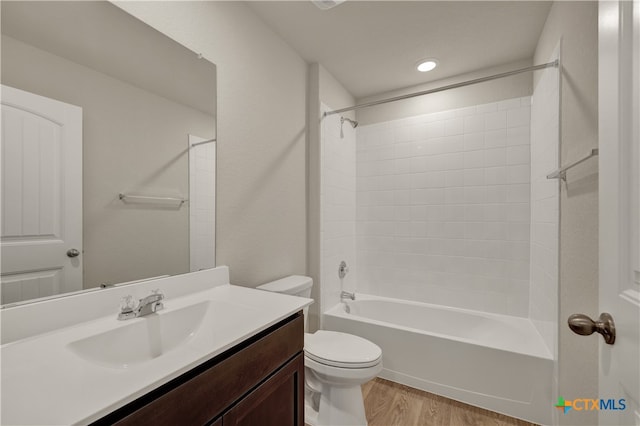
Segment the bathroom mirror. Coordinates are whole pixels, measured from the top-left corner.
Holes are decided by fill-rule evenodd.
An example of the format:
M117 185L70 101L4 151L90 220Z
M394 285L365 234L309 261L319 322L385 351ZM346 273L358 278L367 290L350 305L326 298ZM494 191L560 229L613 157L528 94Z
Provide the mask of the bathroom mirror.
M1 91L2 103L2 305L162 276L215 267L216 65L106 1L44 2L2 2Z

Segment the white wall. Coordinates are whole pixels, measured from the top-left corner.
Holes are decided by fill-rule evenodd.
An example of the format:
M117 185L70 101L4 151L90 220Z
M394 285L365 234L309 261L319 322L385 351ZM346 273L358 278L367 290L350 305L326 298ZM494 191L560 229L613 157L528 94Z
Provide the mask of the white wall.
M252 286L287 275L306 273L306 155L305 151L307 66L303 59L241 2L116 2L118 6L215 63L218 71L218 96L217 245L216 260L219 265L229 265L232 283Z
M215 225L216 185L216 142L207 142L206 138L190 135L189 140L190 147L189 152L189 246L190 272L192 272L215 267Z
M315 282L312 296L316 302L310 309L310 329L315 330L320 326L321 312L338 302L341 284L338 279L337 270L340 260L348 261L351 270L347 278L351 287L356 280L355 249L355 131L349 126L344 126L344 139L340 138L340 116L334 115L323 118L324 111L354 105L354 97L321 65L315 63L309 65L309 88L308 181L308 269ZM345 117L354 118L353 113L347 113ZM345 192L351 194L350 198L345 196Z
M575 335L566 325L566 318L573 313L584 313L594 317L598 316L598 186L597 160L589 160L568 173L568 183L560 186L560 248L559 328L558 355L559 359L558 394L568 398L584 395L594 397L598 395L598 339ZM598 47L598 2L554 2L539 40L534 58L536 62L549 58L559 41L562 40L561 121L561 143L560 164L567 164L580 158L598 145L598 130L597 91ZM564 415L558 414L560 424L583 425L598 424L597 411L572 411Z
M357 280L356 244L356 131L347 121L341 126L339 115L328 115L322 120L321 139L322 174L321 185L321 213L322 217L321 234L322 253L321 280L321 310L326 310L340 301L340 292L343 290L355 292ZM338 268L341 261L345 261L350 269L344 279L339 279ZM332 110L329 106L322 104L322 111Z
M559 147L559 70L555 68L548 68L541 71L532 96L531 123L531 250L530 273L530 318L557 361L558 295L558 254L559 224L559 181L545 177L558 167ZM559 46L547 60L547 63L558 58Z
M549 173L559 167L560 127L560 70L556 68L548 68L535 73L536 81L532 100L531 123L531 226L530 275L530 319L540 334L553 357L553 370L550 399L557 402L558 392L558 350L557 346L558 326L559 248L559 192L560 184L558 180L545 178ZM558 59L560 50L559 43L552 55L547 58L547 62ZM558 410L552 407L551 415L557 422Z
M379 295L520 316L528 316L529 278L529 136L530 98L524 97L448 111L411 117L359 128L357 176L357 242L360 291Z

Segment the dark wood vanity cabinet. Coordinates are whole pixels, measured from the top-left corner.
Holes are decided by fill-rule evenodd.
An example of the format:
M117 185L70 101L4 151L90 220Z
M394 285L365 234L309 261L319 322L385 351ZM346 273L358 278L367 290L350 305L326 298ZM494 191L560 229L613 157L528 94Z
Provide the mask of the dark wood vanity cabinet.
M253 337L101 419L93 424L98 425L115 424L121 426L162 425L263 426L304 426L304 395L303 316L300 312Z
M304 383L303 379L304 363L303 355L299 354L282 368L223 415L222 426L253 426L257 425L266 426L303 426L304 421L302 408L304 404Z

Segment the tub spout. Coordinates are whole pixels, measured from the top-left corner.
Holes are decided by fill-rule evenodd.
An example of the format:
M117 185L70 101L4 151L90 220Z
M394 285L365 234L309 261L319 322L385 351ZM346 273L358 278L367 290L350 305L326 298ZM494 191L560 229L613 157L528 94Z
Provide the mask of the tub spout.
M355 300L355 293L348 292L344 291L342 291L340 296L341 300L349 299L351 300Z

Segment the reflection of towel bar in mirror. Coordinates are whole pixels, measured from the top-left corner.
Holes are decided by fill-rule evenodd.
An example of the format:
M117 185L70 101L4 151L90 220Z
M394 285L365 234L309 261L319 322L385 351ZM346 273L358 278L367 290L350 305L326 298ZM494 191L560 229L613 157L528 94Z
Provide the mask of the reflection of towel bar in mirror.
M599 154L599 150L597 148L593 148L586 156L581 159L563 167L562 167L555 171L547 175L547 179L561 179L566 182L566 172L570 169Z
M119 193L118 195L119 199L126 203L142 203L165 204L173 205L177 204L181 206L189 200L182 198L166 197L144 196L138 195L134 195Z
M212 139L211 139L195 143L191 144L191 147L196 147L196 146L210 143L215 142L218 140L214 138Z

